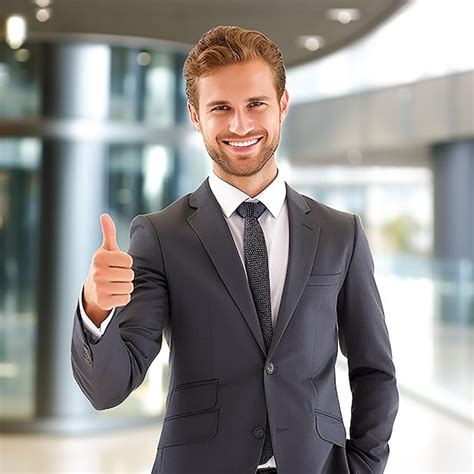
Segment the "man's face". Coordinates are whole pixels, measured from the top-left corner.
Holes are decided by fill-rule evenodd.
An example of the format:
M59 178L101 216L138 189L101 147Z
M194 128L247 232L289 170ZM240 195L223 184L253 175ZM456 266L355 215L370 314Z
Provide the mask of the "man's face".
M192 121L197 129L203 136L205 147L221 174L236 176L252 176L275 161L274 154L279 144L281 124L286 116L288 104L288 94L286 90L279 102L271 69L265 61L259 59L246 62L220 67L207 76L198 79L199 108L198 112L189 102L188 109Z

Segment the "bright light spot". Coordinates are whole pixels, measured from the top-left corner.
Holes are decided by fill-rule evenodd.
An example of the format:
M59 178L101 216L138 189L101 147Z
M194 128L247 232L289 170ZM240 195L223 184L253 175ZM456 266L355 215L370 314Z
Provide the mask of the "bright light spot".
M36 13L36 19L40 22L44 22L48 21L51 17L51 10L48 8L40 8L42 9L38 9Z
M13 15L8 18L6 22L6 41L12 49L16 49L20 47L26 38L26 34L27 30L26 21L22 16L17 15Z
M307 38L305 41L305 47L309 50L314 51L320 48L320 44L317 38Z
M45 8L49 6L51 4L51 0L34 0L34 2L37 6L41 8Z
M359 9L355 8L331 8L326 11L326 17L331 20L339 22L343 24L347 24L353 21L360 19L361 15Z
M350 14L346 11L340 11L338 15L338 20L340 23L347 24L351 22L352 20L352 18Z
M161 145L150 145L145 148L144 159L142 166L144 181L143 187L145 197L148 203L158 203L161 201L165 178L172 170L172 163L167 148Z
M1 363L0 364L0 377L5 378L13 378L18 377L19 371L18 365L13 363L3 362Z
M145 66L150 64L152 59L151 55L147 52L143 51L137 55L137 63L141 66Z
M15 53L15 59L19 62L27 62L29 59L31 55L30 51L28 49L22 48L23 49L18 49Z
M300 36L298 40L298 45L307 49L311 51L315 51L322 47L324 44L324 39L320 36L312 36L306 35L308 36Z

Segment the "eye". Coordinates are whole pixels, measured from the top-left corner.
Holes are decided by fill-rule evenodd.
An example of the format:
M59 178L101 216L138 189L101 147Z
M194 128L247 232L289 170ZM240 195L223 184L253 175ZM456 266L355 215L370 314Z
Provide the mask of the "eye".
M254 106L255 106L255 107L263 105L266 105L262 102L254 102L249 105Z
M219 105L221 106L214 107L212 110L212 111L217 110L217 111L226 110L227 106L223 105Z

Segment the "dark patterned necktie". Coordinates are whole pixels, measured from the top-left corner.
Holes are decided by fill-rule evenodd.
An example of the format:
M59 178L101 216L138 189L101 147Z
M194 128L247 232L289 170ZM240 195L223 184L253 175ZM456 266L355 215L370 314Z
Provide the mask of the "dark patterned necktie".
M265 346L267 353L270 346L273 332L271 313L271 298L269 272L267 249L263 231L258 220L258 219L266 209L265 205L259 201L255 202L247 202L242 203L237 209L237 213L245 219L243 241L245 265L250 288L254 301L264 339ZM273 452L268 420L267 414L266 430L263 450L260 459L259 464L264 464L272 457Z

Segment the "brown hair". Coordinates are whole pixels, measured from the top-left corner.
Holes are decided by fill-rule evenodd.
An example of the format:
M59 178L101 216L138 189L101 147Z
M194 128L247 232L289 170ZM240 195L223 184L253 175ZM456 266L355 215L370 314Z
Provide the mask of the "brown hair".
M198 111L198 99L197 82L200 77L210 74L215 69L219 67L255 59L263 59L272 68L278 100L280 100L285 90L286 76L282 53L275 43L262 33L252 30L246 30L236 26L217 26L205 33L189 54L184 64L183 73L184 74L186 95L193 107Z

